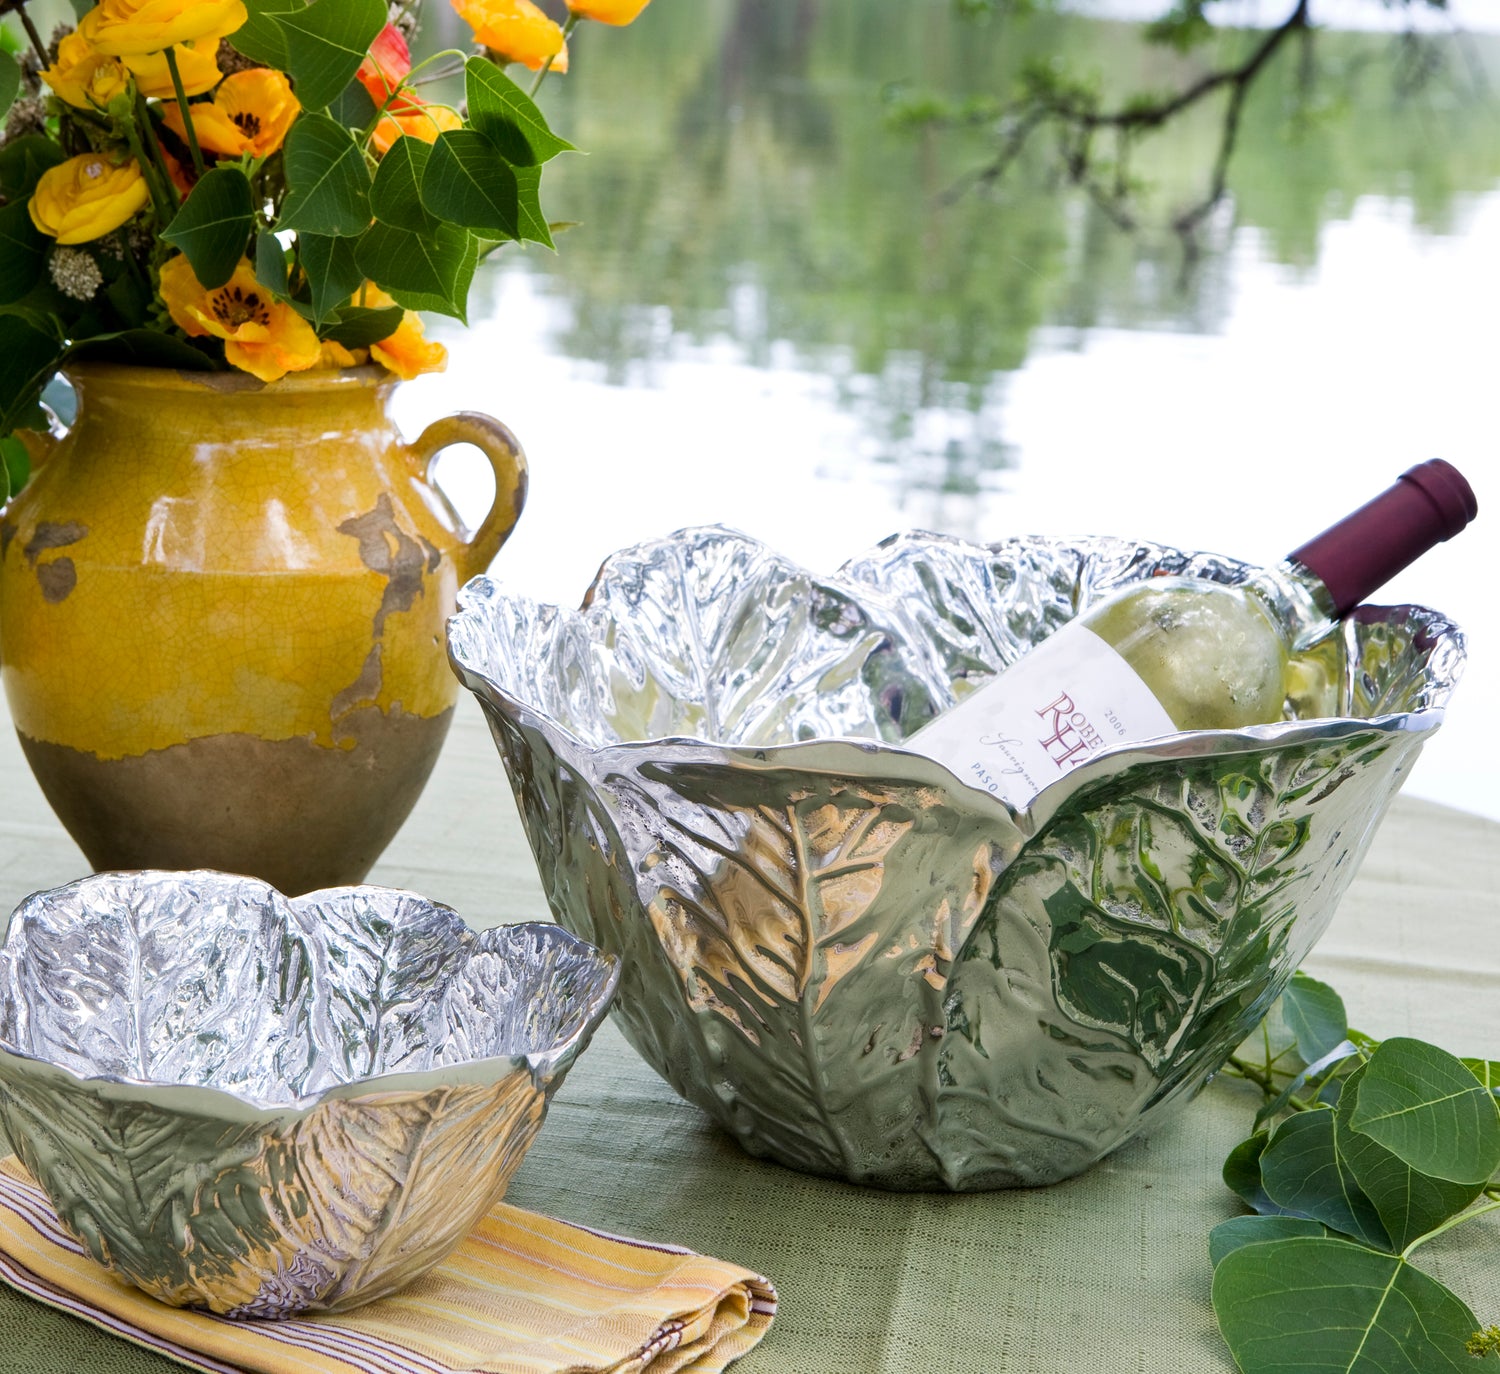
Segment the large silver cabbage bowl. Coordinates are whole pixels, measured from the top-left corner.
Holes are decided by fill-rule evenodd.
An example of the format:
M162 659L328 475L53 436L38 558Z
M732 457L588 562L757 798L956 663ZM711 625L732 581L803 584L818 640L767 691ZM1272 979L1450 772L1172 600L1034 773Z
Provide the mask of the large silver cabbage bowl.
M1020 538L982 547L935 535L896 535L828 577L815 576L741 534L710 526L616 553L604 563L579 612L529 602L484 577L467 584L449 628L450 662L488 714L556 919L625 961L616 1013L628 1039L658 1072L752 1152L803 1170L896 1189L978 1189L1054 1182L1086 1168L1200 1089L1259 1019L1325 928L1396 788L1440 716L1463 663L1462 637L1442 616L1414 606L1362 611L1321 654L1326 679L1304 718L1235 732L1190 732L1104 753L1049 786L1021 813L901 746L902 739L1096 598L1161 571L1240 581L1248 566L1138 542Z
M161 1300L243 1317L350 1308L393 1291L440 1261L499 1198L541 1123L549 1098L603 1016L617 983L617 962L548 922L471 933L453 911L410 894L372 886L332 889L289 900L258 880L205 872L101 874L27 899L12 916L0 956L0 1122L15 1152L49 1195L65 1228L98 1260Z

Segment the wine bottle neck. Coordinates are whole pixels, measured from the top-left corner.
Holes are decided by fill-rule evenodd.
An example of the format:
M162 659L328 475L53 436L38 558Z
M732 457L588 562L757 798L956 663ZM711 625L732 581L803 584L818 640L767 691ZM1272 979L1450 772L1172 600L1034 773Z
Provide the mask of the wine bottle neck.
M1290 554L1286 562L1309 573L1325 588L1335 617L1342 617L1430 548L1460 532L1477 514L1477 499L1463 475L1443 460L1434 459L1411 468L1391 487Z

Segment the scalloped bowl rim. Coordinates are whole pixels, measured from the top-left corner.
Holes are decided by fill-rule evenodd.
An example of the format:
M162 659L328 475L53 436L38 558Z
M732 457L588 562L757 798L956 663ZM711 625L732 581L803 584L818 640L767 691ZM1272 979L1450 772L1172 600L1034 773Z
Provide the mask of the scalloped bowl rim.
M356 1101L373 1096L419 1092L454 1084L490 1086L523 1065L534 1075L567 1056L581 1040L589 1039L610 1010L622 971L621 961L553 921L530 921L489 929L542 932L591 956L603 975L588 997L582 1018L571 1034L544 1049L509 1056L487 1055L426 1070L398 1070L353 1079L280 1103L266 1103L255 1096L212 1085L147 1079L129 1075L84 1073L0 1039L0 1062L16 1064L26 1072L40 1072L95 1091L101 1098L129 1102L149 1100L153 1104L244 1123L255 1121L294 1123L329 1101ZM160 870L118 870L107 875L95 874L54 889L41 889L28 895L5 917L0 932L0 948L7 942L14 917L33 899L103 876L128 876ZM454 908L406 889L379 888L384 892L450 912L469 934L479 936L484 932L469 926ZM293 906L318 898L370 889L372 885L360 884L316 890L297 897L278 896ZM189 870L177 875L185 879L205 870Z
M1186 730L1107 746L1084 763L1045 786L1025 808L1014 808L997 796L970 785L944 765L900 744L880 739L829 737L756 746L674 734L591 745L544 708L516 695L469 662L453 631L467 621L480 624L483 609L498 600L530 610L580 619L588 613L595 591L617 562L706 534L740 539L782 558L769 544L727 525L690 526L619 549L604 557L578 609L508 591L500 580L482 573L458 588L455 613L447 620L446 645L451 667L468 690L506 705L513 716L529 715L563 736L580 754L596 757L619 751L629 754L670 746L677 752L706 750L714 757L748 766L774 766L785 759L788 765L860 773L849 764L863 757L881 757L884 768L904 768L898 760L912 760L921 782L942 781L977 799L977 804L1013 821L1029 836L1057 810L1061 801L1094 781L1135 763L1247 752L1319 738L1337 738L1360 731L1431 733L1442 725L1446 709L1440 705L1368 717L1330 716L1279 721L1233 729ZM899 539L926 539L996 552L1009 543L1041 539L1061 545L1081 543L1083 536L1014 536L987 544L914 528L887 536L875 549ZM1400 603L1368 609L1446 618L1440 611L1417 603ZM786 558L788 564L824 581L844 579L846 569L873 551L847 558L832 574L815 574ZM1216 554L1172 549L1188 558L1207 558L1252 571L1260 565ZM1454 626L1453 632L1462 651L1462 633Z

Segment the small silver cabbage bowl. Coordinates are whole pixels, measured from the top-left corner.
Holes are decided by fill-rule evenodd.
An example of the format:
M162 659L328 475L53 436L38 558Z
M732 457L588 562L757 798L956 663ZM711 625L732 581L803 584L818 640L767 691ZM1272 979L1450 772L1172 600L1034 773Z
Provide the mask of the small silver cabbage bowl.
M403 892L369 886L330 889L289 900L261 881L202 871L101 874L28 898L12 915L0 955L0 1122L16 1154L47 1192L65 1229L99 1261L162 1301L245 1318L348 1309L394 1291L441 1261L499 1198L541 1124L549 1098L602 1019L617 983L618 962L548 922L471 932L452 910Z
M1362 610L1322 652L1328 678L1298 719L1237 731L1190 732L1107 752L1052 783L1021 813L899 745L906 736L1098 597L1161 571L1239 582L1252 569L1225 559L1123 540L1012 539L985 547L924 533L894 536L830 577L817 577L735 531L709 526L616 553L605 562L578 612L532 603L481 577L467 584L449 628L449 660L488 714L556 919L625 961L616 1016L640 1055L751 1152L808 1171L889 1188L970 1190L1055 1182L1085 1169L1201 1089L1260 1018L1322 933L1403 776L1440 718L1465 656L1459 631L1435 612L1412 606Z

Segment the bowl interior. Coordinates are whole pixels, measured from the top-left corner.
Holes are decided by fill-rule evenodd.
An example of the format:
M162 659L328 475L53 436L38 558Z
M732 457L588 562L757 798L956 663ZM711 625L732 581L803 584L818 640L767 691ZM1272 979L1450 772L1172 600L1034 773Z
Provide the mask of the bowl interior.
M577 613L515 597L484 577L468 584L449 628L450 655L464 680L478 691L486 683L548 717L588 748L677 736L753 748L840 737L899 743L972 688L1005 668L1079 611L1126 584L1169 572L1235 583L1263 570L1225 558L1123 539L1016 538L985 546L924 532L896 535L828 577L819 577L744 535L716 526L687 530L610 556ZM1324 674L1304 700L1292 703L1294 716L1364 719L1442 707L1464 660L1462 638L1452 624L1426 607L1363 607L1318 648Z
M472 933L452 910L407 893L372 887L333 889L290 900L256 880L204 872L103 874L28 899L13 915L0 956L0 1041L22 1054L51 1062L83 1077L102 1076L158 1085L184 1084L222 1089L266 1107L290 1106L326 1090L376 1076L554 1055L584 1034L611 979L611 964L584 942L551 925L526 925Z

